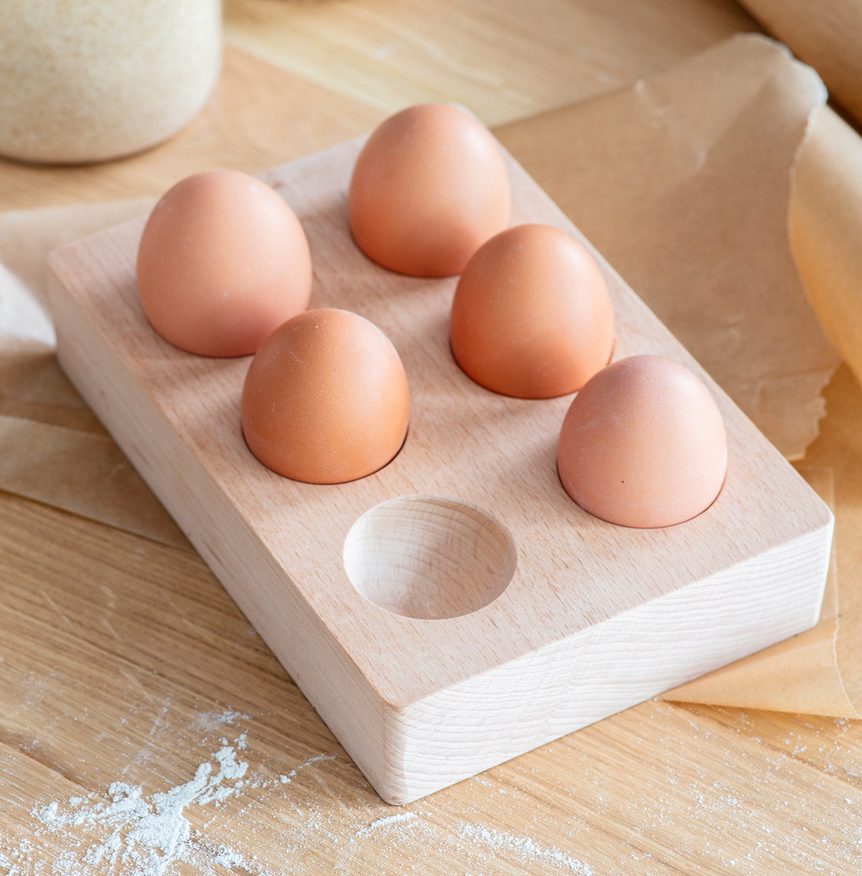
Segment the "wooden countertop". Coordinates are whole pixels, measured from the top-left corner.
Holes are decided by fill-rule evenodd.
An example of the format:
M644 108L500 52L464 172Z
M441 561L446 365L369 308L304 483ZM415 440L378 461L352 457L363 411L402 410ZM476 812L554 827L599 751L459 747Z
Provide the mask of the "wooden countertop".
M0 493L0 876L124 874L472 874L858 873L862 867L862 726L860 722L650 701L400 810L382 803L201 560L186 548L170 547L6 493ZM156 195L182 175L219 162L254 172L363 132L393 109L424 99L467 103L490 126L508 122L631 82L755 24L727 0L558 0L485 2L226 0L226 78L248 88L218 91L211 106L186 132L150 153L102 166L39 169L0 161L0 209ZM828 416L806 462L833 468L838 492L861 496L862 390L842 367L826 391ZM838 532L838 548L856 543L852 516Z

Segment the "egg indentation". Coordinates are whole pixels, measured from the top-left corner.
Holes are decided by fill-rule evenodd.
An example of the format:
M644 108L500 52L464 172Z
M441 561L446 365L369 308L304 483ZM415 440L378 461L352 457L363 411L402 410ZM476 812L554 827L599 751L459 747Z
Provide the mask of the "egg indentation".
M514 541L504 526L492 516L474 505L452 498L430 495L414 495L395 498L369 509L351 527L344 545L344 564L349 580L360 593L381 608L399 615L420 619L437 619L457 617L483 608L501 595L514 575L517 559Z

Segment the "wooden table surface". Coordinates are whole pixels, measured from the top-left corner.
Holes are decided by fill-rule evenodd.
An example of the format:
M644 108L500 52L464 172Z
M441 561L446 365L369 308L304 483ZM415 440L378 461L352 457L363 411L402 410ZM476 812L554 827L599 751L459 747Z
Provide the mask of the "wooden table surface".
M197 555L0 491L0 875L117 874L472 874L859 873L862 864L862 722L650 701L400 810L383 804ZM176 139L149 153L107 165L77 168L33 168L0 161L0 210L158 194L181 175L218 163L255 172L366 131L390 111L420 100L459 100L493 127L629 83L754 24L740 8L725 0L470 0L456 4L415 0L226 0L226 73L207 111ZM807 462L835 470L836 491L861 496L862 391L843 367L826 390L828 414ZM855 547L856 514L838 527L838 549Z

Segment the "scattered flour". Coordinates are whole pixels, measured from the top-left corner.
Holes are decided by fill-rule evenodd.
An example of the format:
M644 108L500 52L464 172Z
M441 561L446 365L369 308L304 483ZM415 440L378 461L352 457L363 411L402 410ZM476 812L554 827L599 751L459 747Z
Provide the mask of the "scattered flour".
M108 786L108 801L93 802L90 798L71 798L62 812L56 801L33 812L37 820L52 832L75 826L96 827L96 841L85 847L81 855L68 854L51 870L52 876L87 876L109 872L119 872L136 876L161 876L168 873L176 861L197 862L204 848L193 838L191 825L185 814L187 807L222 801L238 793L241 787L239 780L246 772L248 764L236 760L235 748L225 745L212 756L218 766L215 771L211 762L201 763L191 780L168 790L145 796L142 789L119 781Z
M195 721L196 728L203 731L212 731L226 724L231 726L240 720L248 720L251 716L236 710L228 708L221 711L203 711L198 714Z
M307 759L302 765L303 768L314 764L323 761L331 760L337 757L333 754L323 753ZM281 784L289 784L297 775L297 769L293 769L289 773L279 775L277 781Z
M523 859L535 862L551 863L578 876L593 876L594 872L590 866L553 847L543 847L529 837L521 836L470 823L465 823L461 825L460 834L462 838L474 841L495 852L513 852Z
M359 831L358 834L366 834L375 829L393 826L412 820L416 818L416 813L408 811L378 818Z
M65 804L55 801L34 808L31 814L38 826L33 838L49 833L64 835L67 848L50 863L35 859L33 844L23 839L12 852L14 858L0 852L0 871L9 876L104 876L172 876L181 864L192 865L200 876L212 876L234 870L258 876L272 876L253 860L246 860L240 852L224 846L212 847L202 833L194 829L186 814L188 808L217 805L247 789L277 787L280 781L250 782L246 779L248 764L236 755L247 747L245 732L231 744L225 738L208 761L199 765L192 779L167 790L146 795L141 787L119 782L110 783L106 794L69 797ZM321 754L310 758L291 772L294 777L298 770L318 762L335 758L335 754Z
M179 876L193 872L198 876L294 876L305 871L304 863L329 859L335 876L349 874L377 859L383 847L397 849L403 874L425 874L430 849L461 873L485 872L491 861L518 860L530 872L565 872L581 876L595 876L591 867L554 847L543 846L533 839L465 821L457 821L450 830L440 831L440 825L424 819L419 811L408 809L393 812L372 796L353 805L323 805L299 785L286 788L303 770L338 758L334 753L313 755L288 772L263 778L264 773L252 773L242 754L248 746L245 732L231 741L222 736L207 760L199 764L191 778L164 791L148 792L143 787L116 780L104 791L81 794L35 806L31 812L34 828L31 838L20 838L14 848L6 847L0 835L0 876ZM260 822L254 815L246 820L243 813L255 806L258 816L272 808L273 798L261 797L254 792L267 790L287 793L275 805L292 814L291 826L270 836L279 854L265 863L251 851L257 846L245 828ZM237 844L207 837L207 826L225 801L243 795L237 806L229 810L229 823L243 826L237 833ZM229 724L242 717L241 712L208 713L203 724ZM53 858L46 855L46 848L55 849Z

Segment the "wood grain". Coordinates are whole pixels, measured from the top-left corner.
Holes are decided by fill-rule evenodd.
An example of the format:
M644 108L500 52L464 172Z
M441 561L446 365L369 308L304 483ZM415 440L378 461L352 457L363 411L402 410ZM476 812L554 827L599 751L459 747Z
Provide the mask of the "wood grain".
M862 722L646 702L400 810L412 820L379 823L394 812L379 799L200 558L0 492L0 873L30 874L83 870L86 845L103 837L73 830L50 833L31 814L54 801L63 812L73 794L104 801L110 783L121 780L140 786L145 797L190 779L221 742L248 734L243 758L261 785L220 804L187 809L196 836L244 854L255 876L307 874L542 874L736 874L771 876L790 872L854 874L862 869L858 814L862 800ZM460 2L461 49L453 56L447 41L452 4L321 3L316 0L230 0L226 5L226 38L280 67L246 58L242 95L243 130L236 130L226 108L212 133L184 145L190 170L196 148L218 164L220 144L252 149L246 169L254 171L340 141L373 125L390 93L437 94L440 78L447 80L446 96L471 105L483 118L524 118L524 105L480 74L484 67L505 71L517 63L519 86L537 112L642 76L752 23L733 1L653 0L634 4L563 3L538 31L521 2ZM862 392L848 369L841 369L826 393L828 412L807 462L836 473L838 573L858 581L862 571L859 510L862 506ZM5 208L132 196L165 188L171 179L150 177L151 152L128 160L123 168L36 169L0 161L0 203ZM545 35L592 11L602 27L598 44L591 28L574 29L549 78ZM532 32L515 59L486 28L510 9L514 28ZM367 24L349 52L339 40L345 15L364 15ZM398 14L407 47L384 56L392 15ZM317 15L318 31L292 32L295 10ZM318 83L313 101L297 101L293 118L279 115L306 88L304 79ZM299 62L282 48L294 41L306 59L304 77L287 71ZM165 874L199 876L206 868L172 861ZM422 39L424 74L416 76L415 46ZM478 73L461 86L458 70L468 64ZM226 65L223 87L234 89L233 66ZM167 161L178 140L164 145L157 161ZM298 135L307 146L285 155ZM351 88L363 103L343 98ZM340 126L356 113L351 131Z
M60 363L379 792L390 802L406 803L812 626L820 611L833 523L828 509L594 250L611 292L617 324L615 358L643 353L667 354L701 374L716 397L727 427L730 461L725 488L707 512L683 525L652 531L612 526L573 505L559 485L554 464L556 439L570 396L539 402L501 397L469 381L454 364L448 346L448 310L456 279L424 280L395 275L370 262L353 244L343 212L350 173L362 140L354 140L263 174L296 211L308 235L315 265L313 305L354 309L383 329L400 352L411 388L412 414L409 439L393 463L371 477L328 488L277 478L250 455L238 429L238 404L248 359L216 360L184 354L160 339L142 316L134 284L134 261L143 222L132 222L55 252L50 261ZM518 561L510 584L489 604L455 617L429 621L380 609L351 586L341 557L355 525L397 498L402 503L380 532L391 531L396 519L414 519L394 561L411 605L409 567L431 548L430 565L462 566L491 528L499 533L489 558L510 538ZM543 222L577 236L578 232L509 156L515 222ZM370 555L383 549L379 542L362 546ZM447 586L465 587L457 576Z
M590 0L573 4L565 0L534 0L529 7L486 0L469 0L452 7L416 1L351 3L275 2L268 0L226 0L225 33L232 44L342 94L368 102L387 115L410 104L431 101L457 102L470 107L489 127L619 87L684 58L738 31L759 29L753 20L735 3L712 0L658 0L634 4L625 0Z

